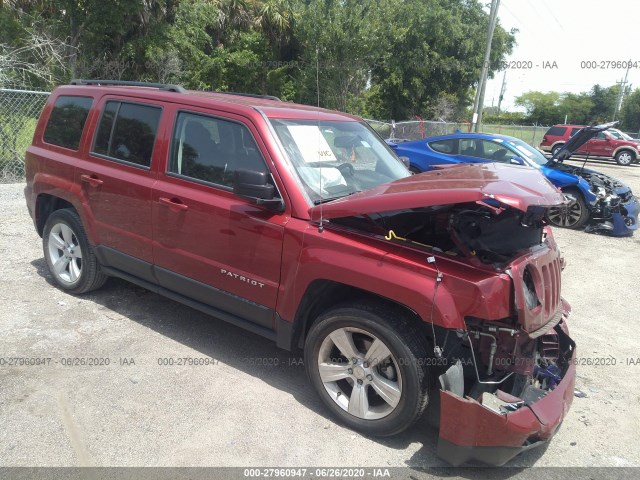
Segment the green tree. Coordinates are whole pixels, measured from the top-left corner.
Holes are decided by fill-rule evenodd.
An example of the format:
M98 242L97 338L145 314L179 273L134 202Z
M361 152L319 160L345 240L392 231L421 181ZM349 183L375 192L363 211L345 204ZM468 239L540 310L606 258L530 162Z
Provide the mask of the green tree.
M446 94L455 96L462 105L470 102L470 90L479 76L484 50L484 43L477 40L485 37L488 17L477 0L432 0L426 1L408 0L404 2L380 2L376 9L381 15L378 25L377 40L383 47L383 52L372 72L371 82L377 86L370 97L369 108L372 114L379 118L405 119L417 115L427 118L431 116L440 96ZM490 69L493 73L507 54L511 52L515 37L498 25L494 35L490 60Z
M572 94L574 93L566 93L561 98L558 108L559 117L563 122L566 117L568 123L577 124L588 124L591 120L591 113L595 105L591 97L588 93Z
M631 94L625 97L622 107L620 116L621 122L621 128L627 131L635 132L640 131L640 89L635 89Z
M560 122L564 119L559 108L561 95L557 92L551 92L545 93L537 91L530 91L518 96L515 100L515 105L524 108L526 112L528 121L532 123L537 123L549 125Z
M611 121L615 110L616 104L620 90L620 86L616 85L609 87L603 87L597 84L593 86L590 96L593 103L593 107L590 113L590 122L595 123L601 123Z

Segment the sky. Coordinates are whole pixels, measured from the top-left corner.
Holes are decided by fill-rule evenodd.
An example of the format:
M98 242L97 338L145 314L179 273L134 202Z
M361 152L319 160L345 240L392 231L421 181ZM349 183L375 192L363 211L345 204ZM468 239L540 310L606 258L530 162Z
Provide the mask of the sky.
M607 88L624 79L627 68L612 65L613 62L632 61L627 80L633 89L640 88L640 43L638 35L640 28L640 1L633 0L501 0L498 14L500 25L507 30L517 28L516 38L517 44L508 59L509 67L506 71L506 88L501 110L522 110L514 106L515 97L532 90L546 92L552 91L577 93L589 91L595 83ZM495 78L488 81L485 94L485 106L497 105L503 79L504 71L495 73ZM553 66L554 61L558 68L544 68L544 66ZM484 0L490 6L490 0Z

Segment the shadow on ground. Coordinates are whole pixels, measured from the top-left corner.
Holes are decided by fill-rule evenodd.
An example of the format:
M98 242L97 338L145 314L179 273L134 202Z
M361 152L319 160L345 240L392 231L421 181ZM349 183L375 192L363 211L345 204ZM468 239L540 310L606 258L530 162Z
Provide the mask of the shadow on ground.
M303 406L331 422L336 421L329 413L308 383L300 351L290 352L277 348L274 343L262 337L120 279L111 278L100 290L83 295L83 299L91 301L179 343L199 352L204 356L211 357L242 372L259 378L273 387L290 394ZM393 450L404 450L414 442L423 446L404 462L415 471L438 476L498 480L509 478L522 471L522 467L532 466L544 452L544 447L526 452L506 465L519 468L499 469L454 469L436 456L438 431L434 425L437 411L427 411L414 427L392 438L369 438ZM44 257L31 262L37 273L51 285L55 286ZM466 464L470 467L483 466L479 464Z

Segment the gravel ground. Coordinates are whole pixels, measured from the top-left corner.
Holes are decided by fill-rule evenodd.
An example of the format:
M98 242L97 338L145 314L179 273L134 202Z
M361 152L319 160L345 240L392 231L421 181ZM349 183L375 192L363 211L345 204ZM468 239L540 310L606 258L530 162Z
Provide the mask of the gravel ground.
M408 466L414 469L445 466L435 455L437 433L423 418L414 429L390 440L365 438L333 422L308 384L298 355L282 351L266 340L123 281L112 279L102 290L78 298L55 289L46 268L41 246L25 207L21 184L0 185L0 300L2 307L0 318L0 357L28 357L51 358L50 365L23 367L0 365L0 466ZM639 309L640 234L632 238L616 238L556 229L556 236L568 263L563 279L563 294L574 307L570 325L581 358L576 385L587 397L575 399L570 413L548 449L527 452L510 462L509 466L640 466L636 435L640 421L640 354L634 326ZM621 167L605 162L593 162L593 167L621 178L640 194L640 166ZM216 360L213 366L160 366L157 359L207 356ZM64 358L109 358L110 365L66 366ZM590 365L596 359L607 359L616 365Z

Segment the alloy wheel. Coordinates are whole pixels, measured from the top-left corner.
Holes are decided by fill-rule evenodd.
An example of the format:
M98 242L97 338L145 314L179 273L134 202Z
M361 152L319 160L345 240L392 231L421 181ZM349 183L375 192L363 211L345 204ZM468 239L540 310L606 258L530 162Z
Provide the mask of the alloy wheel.
M82 272L82 252L77 235L66 223L56 223L51 229L49 233L48 252L53 272L61 282L72 285L78 281Z
M386 344L371 333L361 329L350 327L335 329L325 338L320 347L317 361L320 378L329 396L340 408L358 418L369 420L384 418L395 410L402 396L402 379L398 362Z
M548 210L548 218L551 223L557 226L568 228L572 228L579 222L583 215L583 206L571 196L572 200L568 205L564 205L559 207L553 207Z

